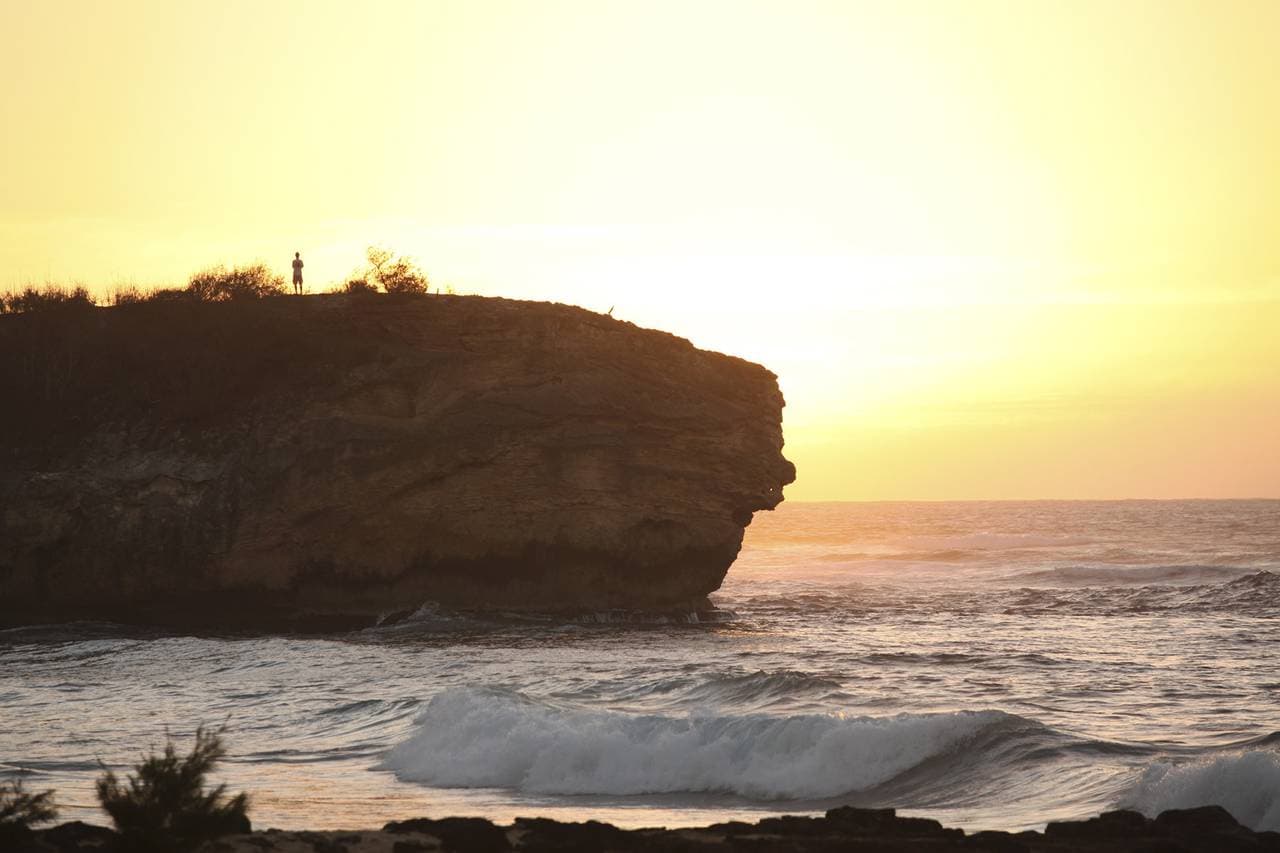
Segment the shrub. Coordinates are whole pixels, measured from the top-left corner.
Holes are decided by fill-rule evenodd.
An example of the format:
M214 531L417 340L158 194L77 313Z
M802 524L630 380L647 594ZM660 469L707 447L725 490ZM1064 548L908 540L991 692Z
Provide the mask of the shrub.
M426 293L429 285L428 281L425 275L415 267L411 261L401 258L389 265L382 273L379 280L387 293Z
M53 790L48 790L38 793L27 793L21 780L15 780L10 782L0 783L0 846L7 846L6 842L12 843L29 832L34 825L55 820L58 814L56 806L53 801Z
M68 288L56 285L47 285L43 288L28 286L20 291L12 293L0 299L4 313L22 313L53 310L75 310L95 307L96 303L85 287L78 285Z
M404 257L396 258L390 250L378 247L368 247L366 254L369 266L368 277L381 284L387 293L426 293L429 286L427 277L412 260Z
M115 288L107 297L107 305L116 306L135 304L139 304L148 300L148 295L135 286L131 285L123 285Z
M205 777L225 754L221 730L210 732L201 727L197 730L193 751L185 757L179 757L170 738L161 756L153 754L135 766L136 775L130 775L122 785L112 771L106 771L96 783L98 799L121 835L121 849L133 853L179 853L193 849L205 840L227 834L250 832L247 796L242 793L225 800L225 784L205 792Z
M188 289L180 288L160 288L146 294L144 298L146 302L166 301L171 302L192 299L193 295Z
M221 265L193 274L187 288L188 293L199 301L210 302L258 298L285 293L284 276L272 273L264 263L258 263L253 265L228 269Z
M340 292L348 294L362 295L367 294L376 294L378 289L364 278L353 278L345 283Z

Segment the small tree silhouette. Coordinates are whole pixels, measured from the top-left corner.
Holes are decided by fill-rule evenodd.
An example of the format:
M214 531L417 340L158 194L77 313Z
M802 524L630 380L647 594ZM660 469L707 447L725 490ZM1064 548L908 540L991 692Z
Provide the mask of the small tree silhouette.
M22 780L18 779L10 782L0 783L0 847L6 847L30 832L32 826L56 820L58 813L53 798L54 790L48 790L38 793L30 793L25 790Z
M220 265L195 273L189 280L187 292L199 301L212 302L258 298L285 293L284 277L274 273L262 262L247 266L228 269Z
M391 250L385 248L371 246L365 251L368 264L368 277L381 284L387 293L426 293L429 285L427 277L412 260L402 256L397 258Z
M244 792L225 800L225 784L205 792L205 777L226 753L222 738L222 729L210 732L201 727L196 732L194 749L181 759L170 738L162 755L152 754L135 766L136 775L127 776L127 784L121 784L113 772L108 770L96 781L98 800L112 820L121 836L121 849L130 853L179 853L193 849L205 840L227 834L249 832L248 799Z

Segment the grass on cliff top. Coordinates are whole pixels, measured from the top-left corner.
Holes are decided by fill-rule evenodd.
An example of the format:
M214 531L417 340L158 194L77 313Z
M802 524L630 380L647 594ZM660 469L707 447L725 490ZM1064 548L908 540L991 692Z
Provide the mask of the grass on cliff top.
M19 314L52 311L81 310L91 308L178 301L215 302L251 300L285 295L290 292L283 277L260 262L249 265L229 267L218 265L191 274L186 287L143 290L131 285L118 286L102 300L96 299L82 284L64 285L48 283L40 287L29 285L21 289L0 294L0 314ZM362 295L379 293L379 286L388 294L430 294L430 281L413 260L381 247L369 247L366 252L366 265L344 283L332 288L328 292ZM454 293L451 286L445 292Z

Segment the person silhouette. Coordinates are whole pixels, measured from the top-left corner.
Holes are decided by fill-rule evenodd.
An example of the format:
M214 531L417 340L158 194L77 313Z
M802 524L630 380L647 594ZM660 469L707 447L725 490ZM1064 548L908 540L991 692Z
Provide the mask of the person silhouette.
M304 264L300 257L300 253L295 252L295 257L292 262L292 267L293 273L292 278L295 294L302 294L303 275L302 271Z

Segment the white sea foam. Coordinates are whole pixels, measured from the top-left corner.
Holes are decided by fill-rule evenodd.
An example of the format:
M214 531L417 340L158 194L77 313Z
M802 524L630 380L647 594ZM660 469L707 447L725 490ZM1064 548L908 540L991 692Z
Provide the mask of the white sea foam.
M404 780L442 787L496 787L536 793L618 795L685 792L720 792L767 800L823 798L874 788L931 757L956 748L985 728L1013 718L997 711L893 716L878 718L822 714L789 716L741 715L643 716L549 705L506 691L460 688L438 693L417 719L415 733L388 753L382 765Z
M1152 816L1167 809L1188 808L1206 805L1220 805L1242 823L1256 830L1280 830L1280 754L1267 750L1254 750L1221 757L1211 761L1187 764L1157 763L1148 768L1139 779L1128 804Z

